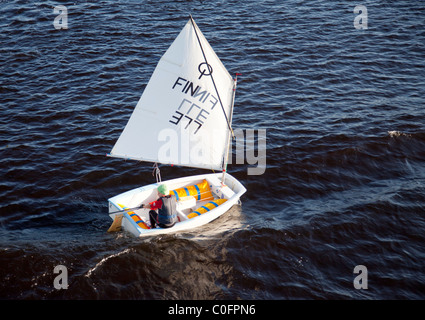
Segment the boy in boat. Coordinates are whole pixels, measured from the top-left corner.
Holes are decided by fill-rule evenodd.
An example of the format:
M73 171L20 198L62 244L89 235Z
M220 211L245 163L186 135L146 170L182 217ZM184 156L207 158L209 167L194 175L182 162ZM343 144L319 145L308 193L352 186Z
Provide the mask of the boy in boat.
M174 195L170 195L168 188L164 183L157 188L159 198L157 200L143 206L145 208L151 209L149 213L151 228L155 228L156 224L162 228L168 228L173 227L177 220L176 199ZM158 210L158 212L155 211Z

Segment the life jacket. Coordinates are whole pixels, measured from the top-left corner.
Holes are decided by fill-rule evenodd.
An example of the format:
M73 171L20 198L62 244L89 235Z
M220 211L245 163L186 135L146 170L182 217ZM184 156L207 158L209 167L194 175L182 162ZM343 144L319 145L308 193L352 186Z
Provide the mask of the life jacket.
M162 204L161 208L158 209L158 223L160 227L164 227L166 228L174 226L177 220L176 199L174 195L168 195L170 196L160 197L161 201L162 199Z

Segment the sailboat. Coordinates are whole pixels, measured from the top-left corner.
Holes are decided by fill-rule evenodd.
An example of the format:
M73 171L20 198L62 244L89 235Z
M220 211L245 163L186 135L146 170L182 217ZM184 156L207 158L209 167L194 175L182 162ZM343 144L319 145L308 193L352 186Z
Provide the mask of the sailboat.
M108 156L154 163L155 183L133 189L108 199L109 215L113 221L109 231L114 231L123 229L138 237L176 232L190 229L204 225L216 219L229 210L232 206L240 204L240 197L246 192L246 188L235 178L226 172L230 145L233 134L232 125L233 108L238 74L233 78L226 69L196 24L191 15L189 20L159 61L129 120ZM141 206L158 199L157 189L160 184L165 184L176 199L177 223L171 228L151 227L149 219L149 210ZM205 169L214 172L162 181L158 164L162 164Z

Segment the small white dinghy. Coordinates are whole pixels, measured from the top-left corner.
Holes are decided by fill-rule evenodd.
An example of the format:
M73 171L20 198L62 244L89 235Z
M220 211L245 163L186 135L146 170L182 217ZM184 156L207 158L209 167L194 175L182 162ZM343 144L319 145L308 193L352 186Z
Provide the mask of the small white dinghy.
M177 217L178 221L172 228L158 228L151 229L149 219L149 209L139 208L142 203L146 203L154 201L158 198L157 189L160 183L156 183L131 190L109 199L109 211L117 213L110 213L111 218L115 221L120 221L122 228L136 236L154 235L177 232L201 226L210 222L219 217L227 211L234 205L238 203L240 196L247 190L233 177L227 174L226 185L222 185L220 174L211 174L186 177L169 180L165 182L170 189L172 194L181 194L184 190L184 196L178 196L179 200L177 203ZM188 196L193 186L203 185L207 187L207 191Z
M112 150L108 156L155 163L157 182L152 184L131 190L109 199L109 215L114 221L109 231L123 229L137 236L153 235L176 232L201 226L219 217L234 205L240 203L240 198L247 190L237 179L226 173L230 145L233 132L231 127L237 78L233 79L219 59L191 17L188 22L160 60L153 73L127 124ZM149 220L149 210L140 207L158 199L157 188L161 183L165 183L177 201L177 214L178 222L171 228L151 228ZM213 173L179 178L162 182L159 172L158 163L222 171L222 173Z

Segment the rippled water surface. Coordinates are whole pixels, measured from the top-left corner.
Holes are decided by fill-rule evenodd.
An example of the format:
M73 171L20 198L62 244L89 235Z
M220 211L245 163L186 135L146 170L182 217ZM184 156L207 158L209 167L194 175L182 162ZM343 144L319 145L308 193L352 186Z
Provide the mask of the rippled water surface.
M84 1L62 2L68 10L68 29L55 30L54 24L56 1L0 1L0 299L425 299L425 7L421 1L360 1L367 9L368 29L356 29L353 23L356 15L352 1L146 1ZM214 222L191 232L139 240L123 232L106 234L111 221L107 213L107 199L126 190L154 182L151 164L106 157L126 123L159 59L188 20L190 13L231 74L240 72L233 124L236 129L267 129L267 168L263 175L247 175L252 164L231 164L228 170L248 188L241 204ZM68 290L56 290L53 285L56 265L65 265L68 271ZM161 173L165 179L203 172L193 169L162 166ZM355 265L367 267L368 289L354 289Z

